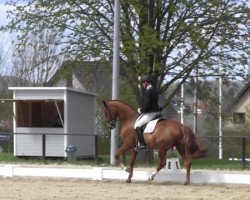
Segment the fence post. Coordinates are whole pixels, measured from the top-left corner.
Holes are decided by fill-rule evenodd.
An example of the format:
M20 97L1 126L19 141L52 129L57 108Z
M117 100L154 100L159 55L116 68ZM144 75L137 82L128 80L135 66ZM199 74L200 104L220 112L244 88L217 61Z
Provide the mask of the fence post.
M46 164L46 135L44 134L42 134L42 153L43 163Z
M95 144L95 162L97 166L98 162L98 155L99 157L98 153L99 155L98 146L99 146L98 143L98 135L95 134L94 136Z
M242 169L245 169L245 165L246 151L246 138L243 137L242 140Z

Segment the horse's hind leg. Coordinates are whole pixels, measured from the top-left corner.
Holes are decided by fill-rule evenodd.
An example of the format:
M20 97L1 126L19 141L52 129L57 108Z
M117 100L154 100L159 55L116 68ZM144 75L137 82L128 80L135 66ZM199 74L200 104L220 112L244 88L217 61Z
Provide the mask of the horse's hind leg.
M188 185L190 182L190 177L191 163L190 159L186 157L183 157L184 162L186 170L186 179L184 183L184 185Z
M191 165L191 161L189 157L187 156L186 151L184 146L181 146L180 145L176 146L176 147L182 158L183 159L186 170L186 179L184 183L184 185L188 185L190 182L190 177Z
M158 149L158 154L159 160L158 167L157 167L155 172L153 172L151 176L150 175L149 180L154 180L154 178L160 170L164 167L165 167L166 163L166 154L167 150L166 152L165 147L164 149L162 148L163 149Z

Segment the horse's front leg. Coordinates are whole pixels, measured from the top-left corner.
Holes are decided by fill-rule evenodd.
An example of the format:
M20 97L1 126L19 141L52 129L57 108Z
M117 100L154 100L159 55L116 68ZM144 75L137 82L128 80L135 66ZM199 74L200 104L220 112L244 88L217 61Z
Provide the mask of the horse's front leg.
M126 168L123 162L121 161L120 156L130 149L132 149L129 146L124 143L123 143L121 147L116 151L115 158L118 165L127 172L129 173L128 179L125 181L128 183L132 182L131 181L131 179L133 175L133 170L137 154L137 153L134 149L132 152L130 166L130 168Z
M131 182L131 179L133 175L133 171L135 162L137 155L137 150L136 152L133 148L131 156L130 168L126 168L128 169L125 171L129 172L129 174L128 178L126 182L129 183Z
M149 180L154 180L154 178L160 170L164 167L165 167L166 163L166 150L164 149L158 149L158 154L159 160L158 167L157 167L155 172L151 173L153 174L149 177Z
M126 170L124 163L121 161L120 156L124 154L129 149L126 144L122 144L122 146L116 151L115 156L116 163L119 167L120 165L120 168Z

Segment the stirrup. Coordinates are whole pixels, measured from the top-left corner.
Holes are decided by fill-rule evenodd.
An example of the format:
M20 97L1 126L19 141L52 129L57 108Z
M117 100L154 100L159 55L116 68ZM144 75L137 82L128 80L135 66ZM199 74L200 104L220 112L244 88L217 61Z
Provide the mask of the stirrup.
M135 145L137 146L133 149L136 151L143 151L147 150L147 146L145 145Z

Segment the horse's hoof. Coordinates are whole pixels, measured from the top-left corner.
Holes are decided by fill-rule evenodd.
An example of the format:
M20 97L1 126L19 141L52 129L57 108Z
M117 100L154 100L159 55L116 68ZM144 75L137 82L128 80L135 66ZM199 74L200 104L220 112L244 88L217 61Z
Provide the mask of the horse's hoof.
M147 179L150 181L154 180L155 179L151 176Z
M127 183L131 183L131 180L127 179L126 182Z
M129 167L128 167L124 170L129 173L131 172L129 171L131 171Z
M189 185L190 182L189 181L185 181L184 184L185 185Z

